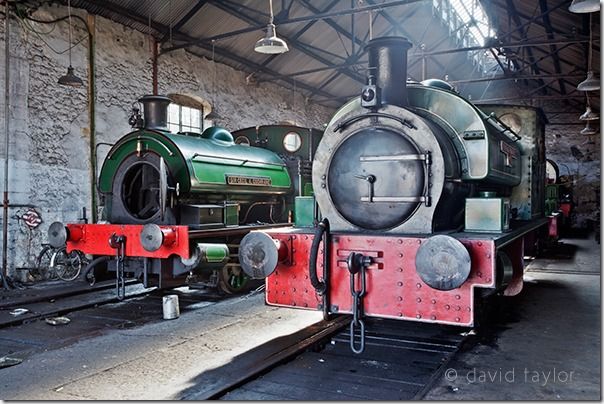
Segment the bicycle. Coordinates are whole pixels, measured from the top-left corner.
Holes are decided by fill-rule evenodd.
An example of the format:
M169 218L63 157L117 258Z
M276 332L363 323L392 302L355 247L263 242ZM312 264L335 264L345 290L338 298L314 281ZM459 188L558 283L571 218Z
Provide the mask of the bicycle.
M55 253L55 249L49 244L42 244L43 248L36 258L35 266L29 270L30 276L35 280L54 280L58 279L58 275L50 265L52 257Z
M87 265L88 261L84 253L78 250L74 250L68 253L65 246L59 248L55 248L48 244L43 244L43 248L37 257L35 269L29 271L34 279L38 278L52 280L60 279L66 281L71 281L77 278L80 274L83 266Z

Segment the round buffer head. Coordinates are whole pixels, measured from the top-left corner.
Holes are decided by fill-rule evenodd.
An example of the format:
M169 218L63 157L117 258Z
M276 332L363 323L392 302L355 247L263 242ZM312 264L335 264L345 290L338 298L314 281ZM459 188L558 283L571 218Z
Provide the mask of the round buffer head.
M439 290L451 290L460 287L467 279L470 273L471 267L471 259L468 251L464 245L459 241L452 237L444 235L437 235L429 238L421 244L416 255L416 270L421 279L428 285L433 288Z
M66 244L68 238L68 234L66 226L60 222L53 222L50 226L48 230L48 237L49 243L52 247L56 248L60 248Z
M272 274L276 268L279 258L278 248L274 240L268 234L257 231L248 233L241 241L239 249L239 261L242 268L246 274L252 278L259 279L265 278Z
M140 234L140 242L144 249L151 252L156 251L162 246L164 237L163 233L160 227L156 224L146 224Z

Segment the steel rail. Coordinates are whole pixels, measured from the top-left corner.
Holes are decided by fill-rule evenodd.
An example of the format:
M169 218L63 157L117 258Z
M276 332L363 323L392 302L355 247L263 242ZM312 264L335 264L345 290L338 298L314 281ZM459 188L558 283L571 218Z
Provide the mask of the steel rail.
M216 369L214 373L206 375L205 381L200 388L188 391L178 399L193 400L215 400L243 384L258 377L262 373L276 366L311 347L346 327L349 322L349 316L337 316L330 320L323 320L319 322L290 335L281 337L259 346L237 357L236 371L230 372L228 377L222 373L229 369Z

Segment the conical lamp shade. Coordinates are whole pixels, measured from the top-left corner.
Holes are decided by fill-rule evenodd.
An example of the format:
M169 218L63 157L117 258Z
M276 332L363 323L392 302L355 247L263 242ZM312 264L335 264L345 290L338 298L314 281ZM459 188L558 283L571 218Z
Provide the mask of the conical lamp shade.
M68 68L67 73L59 78L58 81L59 84L74 87L79 87L83 85L83 81L78 77L74 74L74 70L71 64Z
M591 71L588 71L586 80L578 84L577 89L580 91L595 91L600 90L600 81L595 78L594 76L594 72L590 70Z
M590 121L587 121L586 127L579 133L582 135L591 135L596 133L598 131L590 125Z
M569 11L576 13L589 13L596 12L600 10L600 4L599 0L573 0L571 5L569 7Z
M581 120L590 121L599 119L599 115L598 114L593 112L589 106L587 106L586 111L578 118Z
M257 52L265 54L280 54L289 51L289 49L285 41L276 36L275 24L268 24L265 37L261 38L255 45L254 50Z

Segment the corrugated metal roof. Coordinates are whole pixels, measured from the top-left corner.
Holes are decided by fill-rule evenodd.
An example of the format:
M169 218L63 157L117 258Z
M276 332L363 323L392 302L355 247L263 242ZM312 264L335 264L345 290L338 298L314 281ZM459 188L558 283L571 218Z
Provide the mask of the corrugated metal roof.
M245 31L216 41L216 61L256 75L258 80L279 78L280 84L291 87L294 81L301 92L319 99L349 95L358 89L364 77L364 65L334 69L334 65L366 61L362 49L368 38L370 13L366 11L350 14L322 16L323 13L349 12L351 8L378 6L382 8L371 11L373 36L390 35L405 35L414 45L409 54L409 77L422 79L421 52L458 48L464 45L457 37L459 32L445 25L433 6L445 5L447 0L408 0L408 4L397 0L357 0L349 1L327 0L292 0L274 1L275 22L278 35L287 41L291 51L285 54L274 56L258 54L253 49L255 42L264 35L263 28L268 23L268 0L73 0L72 5L100 15L164 40L163 49L197 40L203 42L187 46L197 54L211 57L211 37ZM568 12L568 5L545 0L544 4L555 10L544 14L540 2L515 0L481 0L486 11L502 43L515 43L528 40L542 43L528 47L501 48L497 50L515 62L522 75L535 74L549 75L541 84L531 80L532 88L544 85L539 94L580 96L575 88L582 78L549 76L582 73L586 71L586 43L567 43L574 38L588 35L588 16ZM466 51L427 57L425 69L429 75L454 81L484 76L479 67ZM600 29L599 12L593 18L594 35L597 39L593 55L593 70L600 71ZM293 74L319 68L313 73L287 77ZM599 106L599 94L594 94L592 102ZM353 19L355 42L353 55L352 34ZM473 51L472 56L488 51ZM550 45L547 40L560 42ZM573 105L579 109L581 101ZM300 21L304 16L311 19ZM515 74L513 69L506 74ZM313 95L316 89L322 90ZM526 84L521 80L518 85Z

